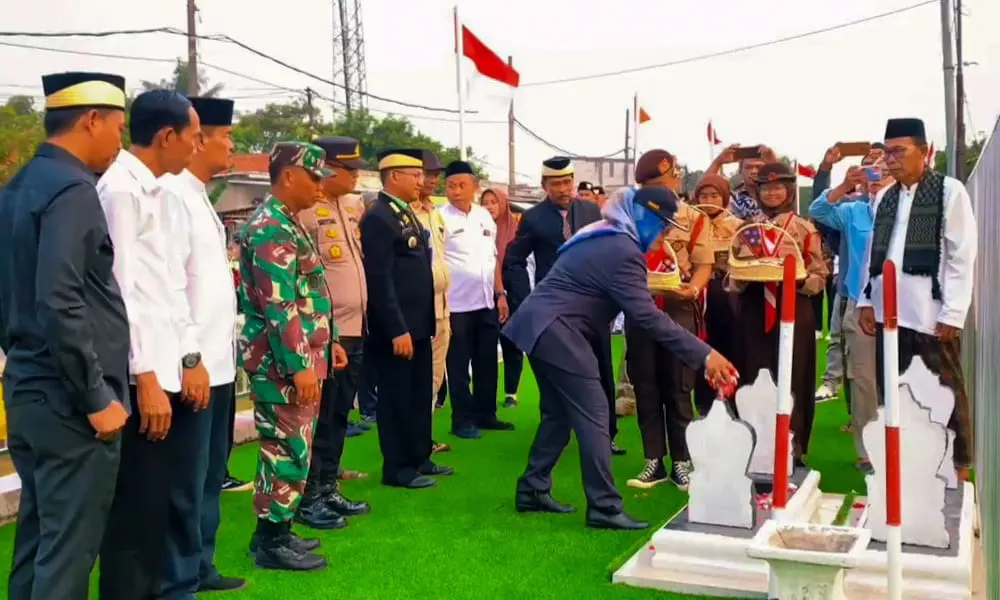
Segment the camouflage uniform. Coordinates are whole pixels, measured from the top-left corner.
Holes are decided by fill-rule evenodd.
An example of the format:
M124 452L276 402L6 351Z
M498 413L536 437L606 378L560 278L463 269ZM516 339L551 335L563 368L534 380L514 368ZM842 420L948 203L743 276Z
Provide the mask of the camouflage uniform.
M314 368L320 381L327 375L330 342L338 337L330 319L331 307L322 264L315 246L305 231L297 224L291 211L277 198L268 196L243 227L240 251L240 273L243 283L239 292L240 309L247 316L239 340L240 363L249 376L250 397L254 404L255 422L260 438L260 453L255 483L254 506L258 518L277 523L291 522L301 498L309 469L312 438L319 403L307 406L295 404L294 374L308 368ZM324 160L323 149L307 144L279 144L270 158L319 173Z

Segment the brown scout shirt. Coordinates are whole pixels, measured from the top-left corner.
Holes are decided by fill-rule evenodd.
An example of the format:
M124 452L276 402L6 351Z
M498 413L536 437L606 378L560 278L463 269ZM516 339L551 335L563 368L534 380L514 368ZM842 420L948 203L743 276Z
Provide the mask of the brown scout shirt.
M800 250L805 264L807 275L799 292L810 297L824 290L828 271L822 252L820 235L812 223L794 213L783 213L771 221L776 226L786 231L788 235L780 235L777 256L784 257L795 252L796 245ZM756 257L754 251L741 235L732 246L736 259L748 259ZM730 290L738 292L745 288L746 282L741 282L730 279Z
M363 266L359 222L365 209L361 196L350 194L333 201L328 200L320 202L310 209L300 212L298 216L300 223L316 243L323 266L332 301L334 321L341 337L359 337L363 335L364 317L367 305L367 292L365 275Z
M712 272L717 275L728 272L728 261L729 251L734 235L743 224L741 219L727 212L720 212L717 216L711 219L712 227L712 241L715 254L715 261Z
M680 202L674 220L680 225L687 228L687 232L672 226L667 229L664 241L670 244L678 260L678 265L684 281L689 281L693 271L693 266L710 265L714 263L714 256L711 240L711 227L708 219L705 215L684 202Z
M450 276L445 259L445 225L442 217L432 202L417 203L414 211L422 226L429 231L432 244L432 265L435 313L437 319L449 318L450 313L447 301L447 293L450 286Z

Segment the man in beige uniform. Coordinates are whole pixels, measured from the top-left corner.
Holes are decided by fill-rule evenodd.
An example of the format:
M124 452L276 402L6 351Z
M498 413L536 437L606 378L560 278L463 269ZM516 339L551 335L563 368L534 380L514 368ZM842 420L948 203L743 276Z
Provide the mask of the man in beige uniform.
M314 436L313 456L305 493L299 509L298 520L307 526L313 521L330 521L330 511L344 517L368 513L368 503L348 501L338 490L338 476L343 473L340 464L349 427L348 416L353 406L361 377L367 296L366 280L362 259L359 223L365 207L360 196L353 194L357 181L359 169L365 166L357 139L343 137L325 137L312 141L326 152L327 168L333 172L323 183L325 198L310 209L299 212L298 219L315 244L324 267L324 272L332 304L334 320L339 330L340 343L348 355L348 366L335 374L330 368L328 378L323 382L320 409Z
M432 245L432 268L434 284L434 299L436 323L436 332L432 342L434 392L431 410L443 385L445 374L445 363L451 335L450 320L450 313L447 302L447 294L450 283L448 269L444 259L445 245L445 225L431 198L439 181L443 168L438 158L432 151L424 150L424 184L419 201L413 204L413 209L424 228L429 231ZM447 444L433 442L433 452L441 452L450 449Z

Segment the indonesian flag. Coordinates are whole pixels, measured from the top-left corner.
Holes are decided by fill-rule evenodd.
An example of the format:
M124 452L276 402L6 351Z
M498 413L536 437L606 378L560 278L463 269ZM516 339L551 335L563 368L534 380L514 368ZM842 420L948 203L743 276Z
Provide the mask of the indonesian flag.
M478 38L464 25L461 27L463 55L472 61L479 73L489 78L513 87L519 87L519 73Z
M798 176L811 179L815 178L817 170L813 166L807 165L797 164L797 172Z
M650 115L640 106L638 114L638 123L641 124L651 120Z
M721 145L722 143L721 139L718 138L717 133L713 126L711 121L709 121L707 127L707 137L710 144L715 145Z

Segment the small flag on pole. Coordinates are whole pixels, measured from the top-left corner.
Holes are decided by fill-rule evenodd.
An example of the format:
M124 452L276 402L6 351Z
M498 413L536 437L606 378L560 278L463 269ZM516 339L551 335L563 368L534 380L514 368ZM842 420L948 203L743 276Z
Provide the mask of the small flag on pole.
M707 127L707 137L710 144L715 145L721 145L722 141L718 138L717 133L713 126L710 120Z
M817 170L813 166L809 165L797 164L797 175L802 177L811 179L815 178Z
M639 124L641 124L651 120L650 115L641 107L639 107L638 120Z

